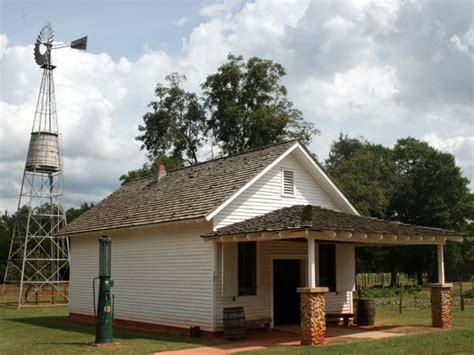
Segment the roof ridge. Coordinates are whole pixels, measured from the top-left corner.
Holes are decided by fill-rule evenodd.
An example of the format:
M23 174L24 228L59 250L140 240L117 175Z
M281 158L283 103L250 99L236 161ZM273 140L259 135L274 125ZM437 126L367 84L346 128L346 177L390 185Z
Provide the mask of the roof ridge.
M285 144L287 144L293 142L300 142L296 139L291 139L293 140L288 140L283 142L277 143L272 144L252 149L229 155L211 159L206 161L200 162L196 164L191 165L184 167L175 169L170 171L171 172L182 170L194 167L208 163L213 162L220 160L231 158L242 155L247 154L254 153L254 152Z
M283 142L277 143L272 144L244 151L230 155L218 157L191 165L178 168L167 171L170 173L187 169L192 168L220 160L222 160L239 156L246 154L254 153L254 152L290 143L294 143L298 142L299 144L299 139L292 139ZM148 174L148 175L137 178L125 183L124 185L135 182L152 177L152 174Z

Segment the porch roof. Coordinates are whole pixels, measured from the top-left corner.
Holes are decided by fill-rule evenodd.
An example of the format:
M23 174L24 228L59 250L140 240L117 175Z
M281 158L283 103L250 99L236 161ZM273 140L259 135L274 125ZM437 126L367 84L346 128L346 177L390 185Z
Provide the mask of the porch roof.
M463 240L463 234L454 231L436 228L425 227L363 216L339 212L311 205L296 205L289 207L283 208L243 221L220 228L213 232L201 236L207 239L216 239L223 242L227 241L298 238L311 236L316 239L327 240L333 240L349 242L405 244L440 244L448 240L459 242Z

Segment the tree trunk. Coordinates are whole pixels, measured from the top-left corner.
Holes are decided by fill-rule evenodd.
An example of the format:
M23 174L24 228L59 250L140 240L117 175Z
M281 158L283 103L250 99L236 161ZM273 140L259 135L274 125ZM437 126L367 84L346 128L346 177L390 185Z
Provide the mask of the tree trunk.
M397 271L395 270L391 270L390 275L391 273L391 279L390 286L388 287L392 288L396 288L397 284L396 282L397 280Z
M422 286L424 282L423 281L423 272L420 271L416 273L417 275L417 284L421 286Z

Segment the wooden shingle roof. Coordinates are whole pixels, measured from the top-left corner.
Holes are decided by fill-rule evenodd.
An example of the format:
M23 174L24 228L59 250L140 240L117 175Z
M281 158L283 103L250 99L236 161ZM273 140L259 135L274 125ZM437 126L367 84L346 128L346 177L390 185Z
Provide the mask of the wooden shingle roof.
M293 230L329 231L348 232L354 232L391 235L443 237L458 237L463 235L454 231L442 229L425 227L384 220L380 219L334 211L316 206L308 205L294 205L294 206L279 209L266 214L239 222L217 229L215 232L204 235L205 237L270 232Z
M297 142L291 141L231 156L213 160L185 168L169 172L166 176L157 181L149 177L130 182L121 187L95 206L61 229L56 235L70 235L105 230L138 226L190 219L202 218L211 212L282 154Z

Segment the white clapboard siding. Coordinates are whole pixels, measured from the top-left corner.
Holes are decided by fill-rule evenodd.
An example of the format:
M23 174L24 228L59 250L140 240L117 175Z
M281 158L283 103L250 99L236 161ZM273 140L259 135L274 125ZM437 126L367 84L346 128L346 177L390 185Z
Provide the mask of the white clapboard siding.
M326 313L339 314L347 314L353 313L352 291L343 291L339 292L330 292L326 294Z
M254 319L264 317L272 317L272 291L272 269L273 257L280 255L292 255L305 257L306 253L306 243L287 241L266 241L257 243L257 296L243 296L239 297L227 296L223 296L222 279L222 245L218 245L216 269L216 318L217 330L222 330L223 324L223 308L230 307L243 306L247 319ZM302 278L302 286L306 280Z
M108 233L112 238L112 278L116 284L112 291L115 296L115 318L120 319L187 328L197 324L201 329L210 331L212 322L212 244L204 241L199 236L210 231L212 227L210 223L185 223L175 226L134 229L122 232ZM72 238L71 255L71 280L69 308L71 313L93 315L92 278L98 276L98 242L96 237L81 236Z
M237 290L234 295L228 295L223 286L223 277L222 256L223 244L217 246L216 275L216 283L215 288L216 296L216 320L217 330L222 330L223 324L223 309L227 307L235 307L240 306L244 307L245 314L247 319L253 319L265 317L273 317L273 307L272 300L273 296L272 273L274 259L296 258L300 258L302 261L301 286L306 285L306 272L307 264L306 260L307 252L307 243L294 241L262 241L257 243L257 295L253 296L237 296ZM352 313L352 288L347 290L338 292L331 292L326 295L327 313Z
M355 291L355 247L351 244L336 244L336 291Z
M307 171L292 154L290 154L265 174L234 200L213 218L215 229L250 218L270 212L277 209L299 204L310 204L339 211L341 209L337 205L320 185ZM282 195L282 170L289 170L294 171L294 181L295 187L294 196L287 196Z

